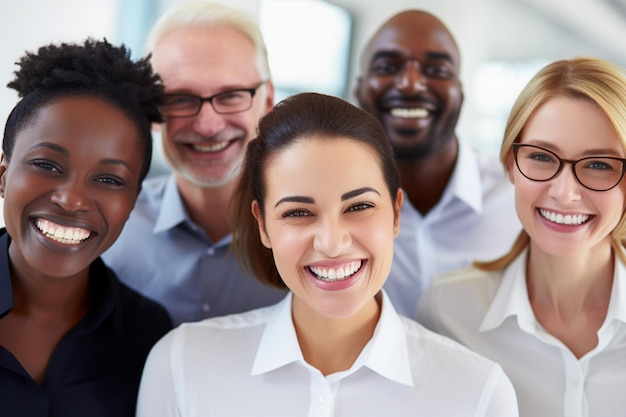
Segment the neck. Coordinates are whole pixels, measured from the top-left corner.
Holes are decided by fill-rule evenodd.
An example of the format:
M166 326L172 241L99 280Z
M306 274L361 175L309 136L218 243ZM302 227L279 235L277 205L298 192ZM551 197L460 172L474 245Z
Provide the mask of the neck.
M372 336L380 315L380 301L374 298L364 306L355 315L345 318L333 318L324 316L313 310L294 295L292 315L299 343L305 360L325 375L347 370L352 366Z
M533 308L552 310L564 319L575 319L581 312L592 309L606 312L609 303L614 273L614 255L608 239L584 255L578 254L567 257L560 257L549 255L542 251L535 245L531 245L527 270L527 278L529 297Z
M227 236L230 232L230 228L228 222L228 209L235 186L235 182L231 182L221 187L200 187L177 175L176 180L179 191L191 219L203 229L212 242L216 242Z
M458 142L455 137L453 140L449 140L447 145L435 153L425 158L408 161L397 161L398 167L400 172L402 187L412 205L423 215L427 214L438 202L443 194L453 172L458 154Z
M11 279L14 299L14 306L12 313L39 317L49 320L58 320L59 317L73 318L75 322L88 311L90 301L89 294L89 269L71 277L50 277L28 268L21 267L22 263L13 261L15 253L9 247Z

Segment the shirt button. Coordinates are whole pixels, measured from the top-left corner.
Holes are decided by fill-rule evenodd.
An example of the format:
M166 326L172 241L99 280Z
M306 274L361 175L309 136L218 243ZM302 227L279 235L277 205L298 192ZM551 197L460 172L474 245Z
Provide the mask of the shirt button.
M215 250L214 248L210 248L207 250L207 254L211 256L213 256L215 254Z
M211 309L210 304L206 303L205 303L202 306L202 310L205 312L211 311L209 310Z
M319 396L319 400L320 402L324 402L326 401L326 397L325 397L322 395Z

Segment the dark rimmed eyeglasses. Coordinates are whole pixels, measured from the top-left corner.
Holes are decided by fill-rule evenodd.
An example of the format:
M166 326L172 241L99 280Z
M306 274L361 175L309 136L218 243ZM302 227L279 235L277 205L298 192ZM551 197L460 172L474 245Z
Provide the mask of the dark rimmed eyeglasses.
M226 91L207 97L201 97L189 94L165 94L159 107L161 114L166 117L191 117L197 115L200 111L204 102L210 103L214 111L219 114L230 114L242 112L251 108L253 99L256 92L266 81L262 81L252 88L235 89Z
M513 152L517 168L524 177L534 181L548 181L556 177L562 170L566 163L570 163L575 178L583 187L595 191L607 191L618 185L623 177L626 169L626 159L617 157L595 156L586 157L578 160L570 160L561 158L552 151L536 146L527 144L513 143Z

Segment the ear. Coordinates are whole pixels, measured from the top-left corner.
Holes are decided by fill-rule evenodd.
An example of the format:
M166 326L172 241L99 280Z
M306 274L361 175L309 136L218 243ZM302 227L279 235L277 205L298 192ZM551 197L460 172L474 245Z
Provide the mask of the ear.
M5 191L6 187L6 177L8 169L8 162L3 153L0 157L0 198L4 198Z
M403 190L399 187L396 197L394 205L394 238L398 236L399 232L400 224L400 213L402 206L404 198Z
M271 242L267 234L263 218L260 207L257 201L258 200L254 200L251 205L251 210L256 220L258 225L260 238L262 243L266 248L271 249Z
M514 180L513 171L516 168L513 154L512 147L505 158L504 165L505 173L511 183L514 184Z
M356 79L355 84L353 90L353 95L356 100L361 108L363 108L363 102L361 99L360 91L361 87L362 80L362 76L358 76Z
M157 133L161 132L161 128L162 124L160 123L153 123L152 122L151 127L152 132Z
M267 95L266 93L265 111L266 113L273 109L275 100L275 89L274 85L271 80L266 83L266 89Z

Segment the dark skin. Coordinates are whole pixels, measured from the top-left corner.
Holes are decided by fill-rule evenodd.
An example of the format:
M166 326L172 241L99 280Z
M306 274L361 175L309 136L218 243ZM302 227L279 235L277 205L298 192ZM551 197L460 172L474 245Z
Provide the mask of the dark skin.
M0 344L12 353L34 380L42 384L52 354L63 337L85 316L92 306L89 288L89 267L117 238L133 207L138 193L143 150L136 126L121 110L99 99L87 97L64 97L44 106L33 121L18 133L10 162L3 154L0 165L0 192L4 197L4 212L7 231L11 239L8 251L14 302L14 307L0 321Z
M439 201L453 172L458 153L458 142L455 131L463 100L462 86L459 79L460 59L458 48L450 32L440 20L428 13L416 10L409 10L396 15L383 24L367 44L362 57L362 74L357 79L354 93L361 107L376 117L382 124L396 153L396 158L400 171L403 188L413 206L422 214L428 213Z

